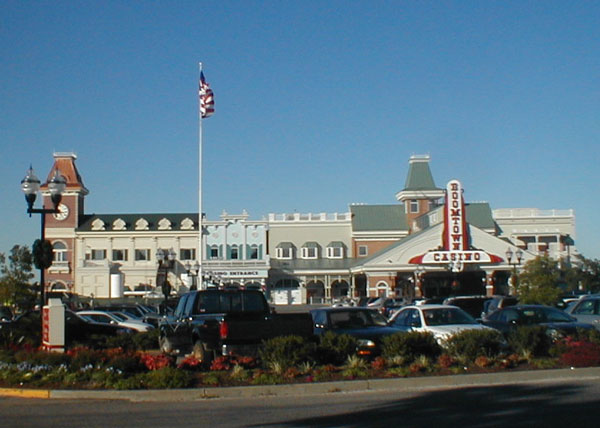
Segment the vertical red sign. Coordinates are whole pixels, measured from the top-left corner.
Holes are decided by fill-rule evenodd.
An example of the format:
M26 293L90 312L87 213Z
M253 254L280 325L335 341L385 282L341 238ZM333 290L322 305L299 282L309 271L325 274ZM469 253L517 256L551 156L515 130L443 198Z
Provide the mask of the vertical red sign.
M49 343L49 328L50 308L46 306L42 308L42 342L45 343Z

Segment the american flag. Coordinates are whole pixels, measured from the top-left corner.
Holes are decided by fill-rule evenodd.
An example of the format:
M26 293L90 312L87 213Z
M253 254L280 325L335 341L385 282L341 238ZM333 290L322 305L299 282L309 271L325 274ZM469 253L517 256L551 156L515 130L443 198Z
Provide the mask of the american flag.
M200 74L199 89L200 111L202 118L206 118L211 116L214 112L214 97L213 92L208 84L205 79L202 71Z

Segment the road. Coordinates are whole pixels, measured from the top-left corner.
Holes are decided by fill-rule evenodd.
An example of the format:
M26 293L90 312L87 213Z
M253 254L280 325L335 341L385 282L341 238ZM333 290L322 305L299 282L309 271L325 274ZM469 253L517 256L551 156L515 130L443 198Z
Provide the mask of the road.
M448 388L412 392L392 391L337 393L297 397L261 397L246 399L214 399L180 402L132 402L120 400L91 400L35 399L0 397L0 425L6 427L141 427L145 428L164 427L289 427L426 427L430 428L459 427L589 427L598 426L600 395L600 383L597 379L531 382L513 385Z

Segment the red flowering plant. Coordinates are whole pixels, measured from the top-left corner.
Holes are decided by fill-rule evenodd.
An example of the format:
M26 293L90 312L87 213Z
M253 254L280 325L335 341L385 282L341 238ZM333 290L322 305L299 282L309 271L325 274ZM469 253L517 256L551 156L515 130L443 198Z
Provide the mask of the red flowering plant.
M572 367L581 367L600 366L600 344L595 343L585 340L576 340L568 336L563 342L565 350L560 356L561 363Z
M193 371L201 370L202 366L202 361L191 355L186 357L177 365L177 369L181 369Z
M140 355L140 361L144 364L147 369L151 371L173 366L174 362L174 357L164 354L149 354L145 353Z

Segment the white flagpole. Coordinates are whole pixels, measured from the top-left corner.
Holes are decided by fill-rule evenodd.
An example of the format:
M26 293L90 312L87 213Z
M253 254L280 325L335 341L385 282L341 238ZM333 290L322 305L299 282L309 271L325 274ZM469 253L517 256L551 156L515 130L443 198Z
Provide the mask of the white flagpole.
M198 217L199 215L198 224L199 231L198 246L198 256L199 260L198 264L199 268L197 274L198 289L204 289L203 274L203 270L202 266L204 257L203 256L204 245L203 244L203 226L202 203L202 140L203 136L202 125L203 120L202 116L200 92L198 96L199 134L199 142L198 146L199 156L199 179L198 183L199 193L199 198ZM198 85L200 85L200 77L202 70L202 64L200 61L199 66Z

